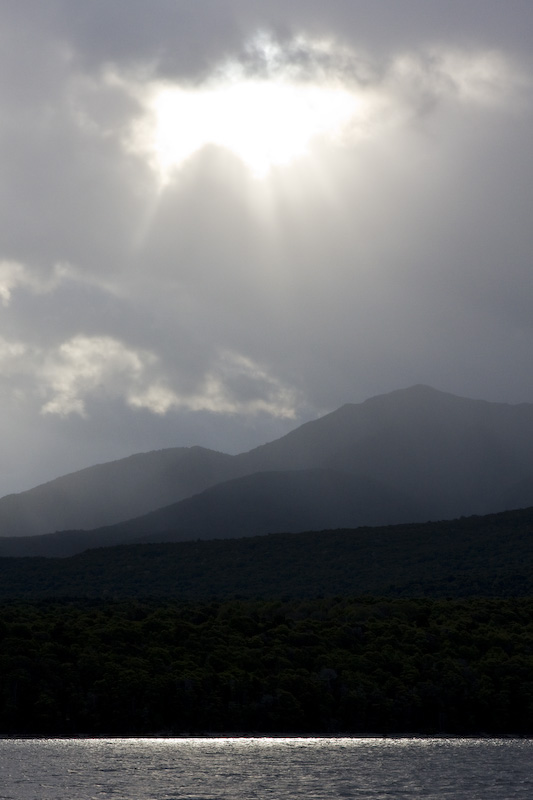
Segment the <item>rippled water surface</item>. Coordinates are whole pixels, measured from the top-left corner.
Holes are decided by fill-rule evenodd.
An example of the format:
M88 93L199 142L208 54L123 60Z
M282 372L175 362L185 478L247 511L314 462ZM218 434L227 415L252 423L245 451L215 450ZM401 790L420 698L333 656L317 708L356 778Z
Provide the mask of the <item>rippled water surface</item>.
M305 798L311 800L362 798L369 800L412 798L469 800L533 800L533 740L510 740L335 738L254 738L94 739L0 740L0 800L96 800L102 798L121 800L263 800L269 798Z

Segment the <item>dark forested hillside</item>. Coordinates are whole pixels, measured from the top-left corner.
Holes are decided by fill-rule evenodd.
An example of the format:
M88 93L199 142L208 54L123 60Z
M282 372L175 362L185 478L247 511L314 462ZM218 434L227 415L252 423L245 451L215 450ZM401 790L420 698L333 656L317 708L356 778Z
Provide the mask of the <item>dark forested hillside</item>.
M256 597L373 594L396 596L462 597L475 595L498 596L533 596L533 508L499 514L434 523L289 534L277 534L242 539L130 545L96 549L65 559L23 558L0 558L1 575L0 598L78 597L172 597L197 600L215 597Z
M128 735L232 732L263 733L420 733L533 735L533 508L520 511L427 524L261 536L252 538L100 548L68 558L0 558L0 735Z

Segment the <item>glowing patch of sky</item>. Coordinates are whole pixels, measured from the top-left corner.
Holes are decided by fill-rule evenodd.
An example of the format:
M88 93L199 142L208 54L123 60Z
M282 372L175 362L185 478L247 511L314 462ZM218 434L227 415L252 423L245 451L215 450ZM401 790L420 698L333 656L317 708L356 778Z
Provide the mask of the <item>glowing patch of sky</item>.
M258 178L266 175L273 166L286 164L307 153L312 140L320 136L335 137L356 113L358 100L346 89L294 84L264 80L246 80L211 88L192 91L175 88L164 88L157 93L152 103L154 117L153 158L163 178L173 168L206 145L211 144L228 149L242 160Z

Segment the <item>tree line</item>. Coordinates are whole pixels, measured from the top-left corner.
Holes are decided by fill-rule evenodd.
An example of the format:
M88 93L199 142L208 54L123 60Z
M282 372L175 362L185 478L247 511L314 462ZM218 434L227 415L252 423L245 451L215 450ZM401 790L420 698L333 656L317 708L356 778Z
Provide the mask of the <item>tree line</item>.
M366 733L533 734L533 598L420 599L339 596L309 599L217 600L192 603L173 600L73 600L7 601L0 604L0 735L119 735L241 732L270 733Z

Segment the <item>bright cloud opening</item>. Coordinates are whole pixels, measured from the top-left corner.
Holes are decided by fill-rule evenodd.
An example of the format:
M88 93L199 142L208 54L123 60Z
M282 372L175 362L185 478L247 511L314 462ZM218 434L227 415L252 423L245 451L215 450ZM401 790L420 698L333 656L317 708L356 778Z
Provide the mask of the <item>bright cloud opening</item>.
M349 122L357 111L358 104L355 96L344 88L291 83L280 80L239 79L214 87L195 90L167 87L157 91L151 104L153 115L153 157L157 168L163 178L195 152L209 144L226 148L242 160L256 177L264 177L273 166L284 165L307 154L312 141L320 137L335 138Z
M356 82L344 81L331 66L332 54L340 50L330 42L316 42L299 37L282 45L267 35L258 35L249 42L241 56L219 65L204 82L193 87L148 80L143 86L113 72L107 72L106 83L120 86L139 100L146 110L145 120L136 126L129 144L136 152L145 152L164 184L173 170L207 145L214 145L230 151L244 163L255 177L265 177L273 167L287 165L310 152L313 142L319 139L336 140L361 110L363 97Z
M390 129L391 121L398 126L420 112L420 107L431 108L447 97L474 106L493 105L508 99L517 84L518 76L501 53L490 51L465 52L441 47L425 51L399 54L387 64L374 63L334 42L313 40L301 37L281 44L265 35L251 40L241 56L218 66L203 82L193 86L146 80L143 84L108 71L105 83L117 85L136 98L145 109L144 119L135 123L128 147L148 159L164 185L175 169L208 144L229 150L244 163L255 177L266 177L273 168L289 164L310 154L318 141L334 145L352 143L359 138L368 139Z

